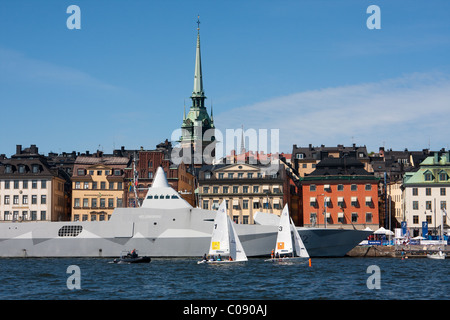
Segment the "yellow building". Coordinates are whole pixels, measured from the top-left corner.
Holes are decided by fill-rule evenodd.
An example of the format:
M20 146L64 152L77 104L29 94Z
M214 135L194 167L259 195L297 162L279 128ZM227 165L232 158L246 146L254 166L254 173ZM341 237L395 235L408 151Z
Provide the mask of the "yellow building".
M130 161L128 157L107 157L97 153L97 155L91 156L78 156L75 162L72 179L72 221L106 221L110 218L114 208L123 206L124 188L126 188L124 181L124 170L128 165Z

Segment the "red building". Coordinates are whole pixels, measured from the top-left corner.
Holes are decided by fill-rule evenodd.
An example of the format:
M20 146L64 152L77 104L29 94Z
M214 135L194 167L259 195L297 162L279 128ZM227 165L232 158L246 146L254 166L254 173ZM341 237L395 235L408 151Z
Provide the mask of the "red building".
M302 217L304 226L351 229L364 229L368 227L375 231L379 225L378 200L378 179L371 173L367 172L364 168L364 164L353 158L326 158L316 165L316 170L301 179Z

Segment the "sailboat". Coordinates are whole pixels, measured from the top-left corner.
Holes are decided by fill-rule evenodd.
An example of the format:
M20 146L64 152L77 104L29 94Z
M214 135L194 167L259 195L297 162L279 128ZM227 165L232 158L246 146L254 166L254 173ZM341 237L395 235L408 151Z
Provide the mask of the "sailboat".
M264 261L277 262L285 262L304 261L310 258L305 246L298 233L292 220L289 215L288 205L286 204L281 214L278 229L275 252L275 255Z
M219 207L214 222L214 226L211 239L209 254L210 259L207 259L205 253L204 259L197 263L220 263L243 262L248 260L238 236L233 225L233 223L227 213L226 201L223 201Z

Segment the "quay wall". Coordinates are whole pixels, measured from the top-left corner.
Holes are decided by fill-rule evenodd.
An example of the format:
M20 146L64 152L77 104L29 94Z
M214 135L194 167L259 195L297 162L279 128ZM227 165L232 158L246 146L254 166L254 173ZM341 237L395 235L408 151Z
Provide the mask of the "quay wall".
M427 254L438 252L440 247L448 256L450 248L448 245L430 245L426 246L416 245L409 245L387 246L373 246L366 245L362 246L357 246L348 252L345 256L352 257L381 257L402 258L402 250L407 257L412 258L425 258Z

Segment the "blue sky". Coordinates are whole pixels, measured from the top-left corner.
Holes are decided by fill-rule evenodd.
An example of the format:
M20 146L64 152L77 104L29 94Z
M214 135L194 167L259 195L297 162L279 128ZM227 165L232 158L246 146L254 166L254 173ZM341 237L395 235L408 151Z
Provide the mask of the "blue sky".
M181 126L184 102L189 108L193 82L197 15L200 15L203 79L208 108L213 104L216 127L223 132L227 129L280 129L280 152L292 152L292 145L366 145L371 152L381 147L412 150L449 148L450 86L450 1L410 1L357 0L353 1L249 0L183 1L65 0L1 0L0 5L0 122L0 154L14 155L16 144L38 146L41 153L102 150L108 153L119 147L152 149ZM74 4L81 8L81 30L70 30L66 27L67 7ZM381 10L381 30L369 30L366 25L368 5L377 4Z

